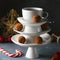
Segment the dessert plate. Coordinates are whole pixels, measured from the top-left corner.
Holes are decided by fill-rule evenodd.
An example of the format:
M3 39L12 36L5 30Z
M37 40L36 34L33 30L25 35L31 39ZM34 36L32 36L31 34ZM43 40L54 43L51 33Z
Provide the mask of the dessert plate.
M19 31L14 28L13 29L14 31L21 34L34 36L36 35L40 35L48 32L52 30L50 29L48 29L44 31L38 32L25 32L24 29L21 31Z
M20 46L27 47L32 47L41 46L47 44L51 42L51 38L50 38L42 43L43 44L39 44L29 43L30 44L26 43L27 44L19 43L18 41L18 37L23 35L20 34L15 34L17 35L12 36L11 40L13 40L11 41ZM23 36L28 40L28 36L27 38L24 34Z
M24 25L34 26L38 26L43 24L47 22L46 20L44 21L43 19L42 21L38 23L34 23L23 19L23 17L18 17L17 20Z

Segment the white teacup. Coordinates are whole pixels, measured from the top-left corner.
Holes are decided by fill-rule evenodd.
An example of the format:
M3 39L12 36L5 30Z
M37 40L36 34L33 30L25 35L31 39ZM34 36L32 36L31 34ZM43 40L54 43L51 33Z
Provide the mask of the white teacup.
M48 17L48 13L43 11L43 8L31 7L25 7L27 8L22 8L22 13L23 19L28 21L29 22L34 22L32 20L33 16L38 15L42 17L45 19ZM46 13L44 14L47 16L43 17L43 13Z

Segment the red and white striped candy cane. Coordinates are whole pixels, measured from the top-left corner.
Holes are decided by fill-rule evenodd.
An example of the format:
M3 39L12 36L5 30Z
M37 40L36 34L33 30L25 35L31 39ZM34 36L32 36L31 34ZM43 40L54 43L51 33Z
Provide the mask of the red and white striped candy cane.
M20 50L16 50L16 54L14 54L10 53L2 48L0 48L0 52L1 52L10 57L15 57L22 56L22 52Z

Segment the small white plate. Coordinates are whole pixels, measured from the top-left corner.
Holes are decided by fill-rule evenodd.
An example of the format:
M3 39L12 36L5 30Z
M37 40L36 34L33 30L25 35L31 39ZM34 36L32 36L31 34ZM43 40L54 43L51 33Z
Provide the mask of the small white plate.
M49 29L45 31L37 32L31 32L33 33L29 32L25 32L23 28L23 31L19 31L14 28L13 29L14 31L21 34L34 36L36 35L40 35L48 32L52 30L50 29Z
M17 20L24 25L34 26L38 26L43 24L47 22L46 20L44 21L42 20L41 22L37 23L30 22L26 20L23 19L23 17L18 17Z
M46 40L46 41L41 44L36 44L32 43L28 44L23 44L18 42L18 37L22 35L19 34L17 34L11 37L12 42L13 42L18 45L20 46L27 47L34 47L41 46L47 44L51 42L51 39ZM26 39L27 39L27 37L23 35Z

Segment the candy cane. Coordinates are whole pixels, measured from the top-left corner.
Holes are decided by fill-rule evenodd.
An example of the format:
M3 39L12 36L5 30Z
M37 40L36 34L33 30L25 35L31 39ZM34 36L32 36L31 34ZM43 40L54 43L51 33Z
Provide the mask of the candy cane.
M16 54L14 54L10 53L2 48L0 48L0 52L1 52L6 55L10 57L15 57L22 56L22 52L20 50L16 50Z

